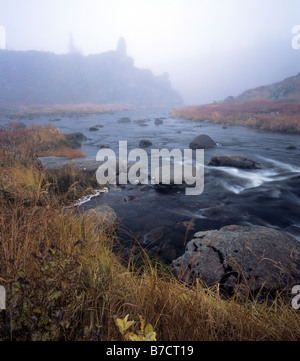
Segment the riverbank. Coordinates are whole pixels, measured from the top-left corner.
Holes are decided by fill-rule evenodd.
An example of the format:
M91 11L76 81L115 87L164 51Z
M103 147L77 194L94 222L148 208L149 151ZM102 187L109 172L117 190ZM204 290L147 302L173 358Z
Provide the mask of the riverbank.
M0 103L0 116L8 118L12 121L17 120L22 120L34 119L43 116L48 116L51 122L55 122L59 121L64 117L78 118L91 115L102 115L108 113L120 112L120 111L132 109L136 109L137 107L130 104L96 104L90 103L74 104L34 105L28 105L10 104Z
M268 131L275 131L287 133L298 134L300 133L300 124L299 120L300 108L300 103L269 100L248 100L250 101L245 101L221 103L217 103L195 106L189 106L178 109L174 109L171 113L175 116L196 121L209 121L226 126L227 125L240 125Z
M300 340L299 313L278 294L274 301L262 302L255 300L243 300L236 295L229 299L223 297L217 288L208 288L199 281L193 286L179 282L166 265L158 259L151 259L142 251L139 263L132 260L124 264L121 247L117 252L118 241L113 223L108 226L105 218L70 207L78 199L95 189L92 177L86 178L72 167L67 167L63 173L53 176L37 165L36 157L49 155L65 139L62 133L51 127L18 128L11 125L10 129L1 129L0 158L1 162L0 191L1 200L0 219L0 279L7 292L6 310L0 312L0 340L117 340L122 338L114 318L124 318L128 313L135 322L130 331L138 333L140 316L153 326L158 341L245 340Z

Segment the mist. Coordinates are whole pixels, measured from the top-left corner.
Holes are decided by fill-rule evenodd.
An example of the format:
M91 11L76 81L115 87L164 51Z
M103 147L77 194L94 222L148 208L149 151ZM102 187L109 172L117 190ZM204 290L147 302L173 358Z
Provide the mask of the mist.
M292 28L300 22L300 2L295 0L166 0L16 0L0 0L0 25L4 27L6 35L6 50L37 50L63 54L69 51L70 39L79 51L84 55L101 53L115 49L120 36L125 38L127 45L127 52L134 60L137 67L150 69L157 75L167 72L174 88L180 92L185 104L203 104L222 99L231 95L237 95L246 89L275 82L296 74L300 71L300 51L292 48Z

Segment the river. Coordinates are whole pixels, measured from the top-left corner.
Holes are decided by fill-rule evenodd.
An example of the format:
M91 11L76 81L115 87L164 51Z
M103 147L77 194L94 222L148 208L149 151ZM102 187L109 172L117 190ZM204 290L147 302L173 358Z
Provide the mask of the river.
M273 133L237 126L222 127L222 125L205 122L195 122L171 116L169 110L155 109L151 110L131 110L119 112L81 116L64 117L52 123L66 133L81 132L89 138L82 145L82 150L89 157L95 157L99 149L99 144L108 146L118 154L119 141L128 141L128 150L138 148L140 139L149 139L153 145L149 148L163 149L188 149L190 141L200 134L207 134L217 143L217 147L205 150L204 189L202 195L188 196L183 192L158 192L153 185L146 186L129 185L118 187L111 187L108 193L104 193L81 206L85 209L93 208L97 204L106 204L112 207L120 218L119 236L126 240L134 238L139 242L146 244L160 240L160 246L164 243L174 245L174 251L166 250L166 257L171 259L182 254L185 244L196 231L214 229L230 224L247 225L261 225L278 229L290 234L300 241L300 144L298 135ZM243 155L262 164L262 169L252 170L242 170L234 168L206 166L211 157L220 154ZM25 123L52 124L46 115L26 121ZM127 123L119 123L121 117L128 117L131 121ZM100 124L99 131L90 131L89 128ZM163 123L158 125L153 121L157 118L163 118ZM296 146L296 149L287 150L286 146ZM7 119L1 118L0 123L7 123ZM137 122L137 120L148 120L144 122Z

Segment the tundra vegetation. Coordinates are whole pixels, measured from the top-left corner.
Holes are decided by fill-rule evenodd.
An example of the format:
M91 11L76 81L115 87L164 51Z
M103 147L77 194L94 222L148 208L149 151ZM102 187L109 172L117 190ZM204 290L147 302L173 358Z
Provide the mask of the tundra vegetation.
M0 282L6 289L6 310L0 311L0 340L93 340L156 339L160 341L243 340L300 340L300 315L280 293L272 300L260 301L254 298L243 298L236 294L228 299L220 293L218 287L208 288L200 280L193 285L188 285L177 280L167 265L158 258L152 258L142 252L138 263L132 256L126 263L118 243L114 227L106 227L98 217L81 212L72 205L76 200L90 192L96 187L95 180L80 173L71 165L61 172L50 174L36 163L36 157L56 154L71 158L82 155L80 149L72 148L78 136L66 136L53 126L22 126L12 123L0 129Z
M299 120L300 108L300 103L263 99L255 99L246 101L217 103L195 106L188 106L183 108L179 108L172 111L172 115L196 121L212 121L210 122L226 125L239 125L256 128L261 130L287 132L288 133L300 133L300 124Z

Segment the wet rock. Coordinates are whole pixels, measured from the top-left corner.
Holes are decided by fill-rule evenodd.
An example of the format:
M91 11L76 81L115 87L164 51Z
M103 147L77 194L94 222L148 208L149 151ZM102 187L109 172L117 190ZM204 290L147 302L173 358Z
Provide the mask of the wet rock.
M201 134L195 138L190 142L189 147L192 149L205 149L210 148L218 146L217 145L209 136L205 134Z
M194 238L187 244L185 254L172 262L173 269L178 278L188 283L192 283L199 279L205 282L209 287L218 283L223 291L230 295L238 289L242 294L252 293L263 297L269 292L299 284L300 276L300 243L291 236L274 229L260 226L242 226L230 225L217 230L206 231L195 233Z
M285 148L288 150L293 150L297 149L297 147L292 145L290 145Z
M97 125L95 126L91 127L90 126L89 131L98 131L101 127L102 129L103 125Z
M144 148L146 148L152 145L152 142L148 140L144 139L142 139L141 141L140 139L139 146L139 147Z
M143 185L140 187L140 191L142 192L146 192L152 189L153 187L149 185Z
M134 200L137 198L135 196L129 195L127 196L125 196L124 199L125 202L129 202Z
M193 179L189 180L186 174L184 177L184 171L182 167L181 174L181 178L182 182L181 184L175 183L176 180L174 176L174 167L170 165L170 170L168 166L162 166L164 167L159 167L155 170L154 177L155 183L154 188L159 191L164 192L179 192L183 191L188 187L194 187L196 183L192 184L189 183L192 183ZM170 181L166 185L163 181L163 179L162 175L164 174L169 174L170 176ZM196 169L195 167L191 167L193 168L193 174L191 175L195 175Z
M158 125L163 124L163 119L161 118L156 118L154 122L155 125Z
M127 117L124 117L120 119L117 121L120 123L127 123L131 122L131 119Z
M219 155L211 158L210 162L208 164L209 166L232 167L244 169L261 169L261 165L251 159L238 155Z
M97 148L102 149L107 149L111 147L109 145L99 144L98 143Z

